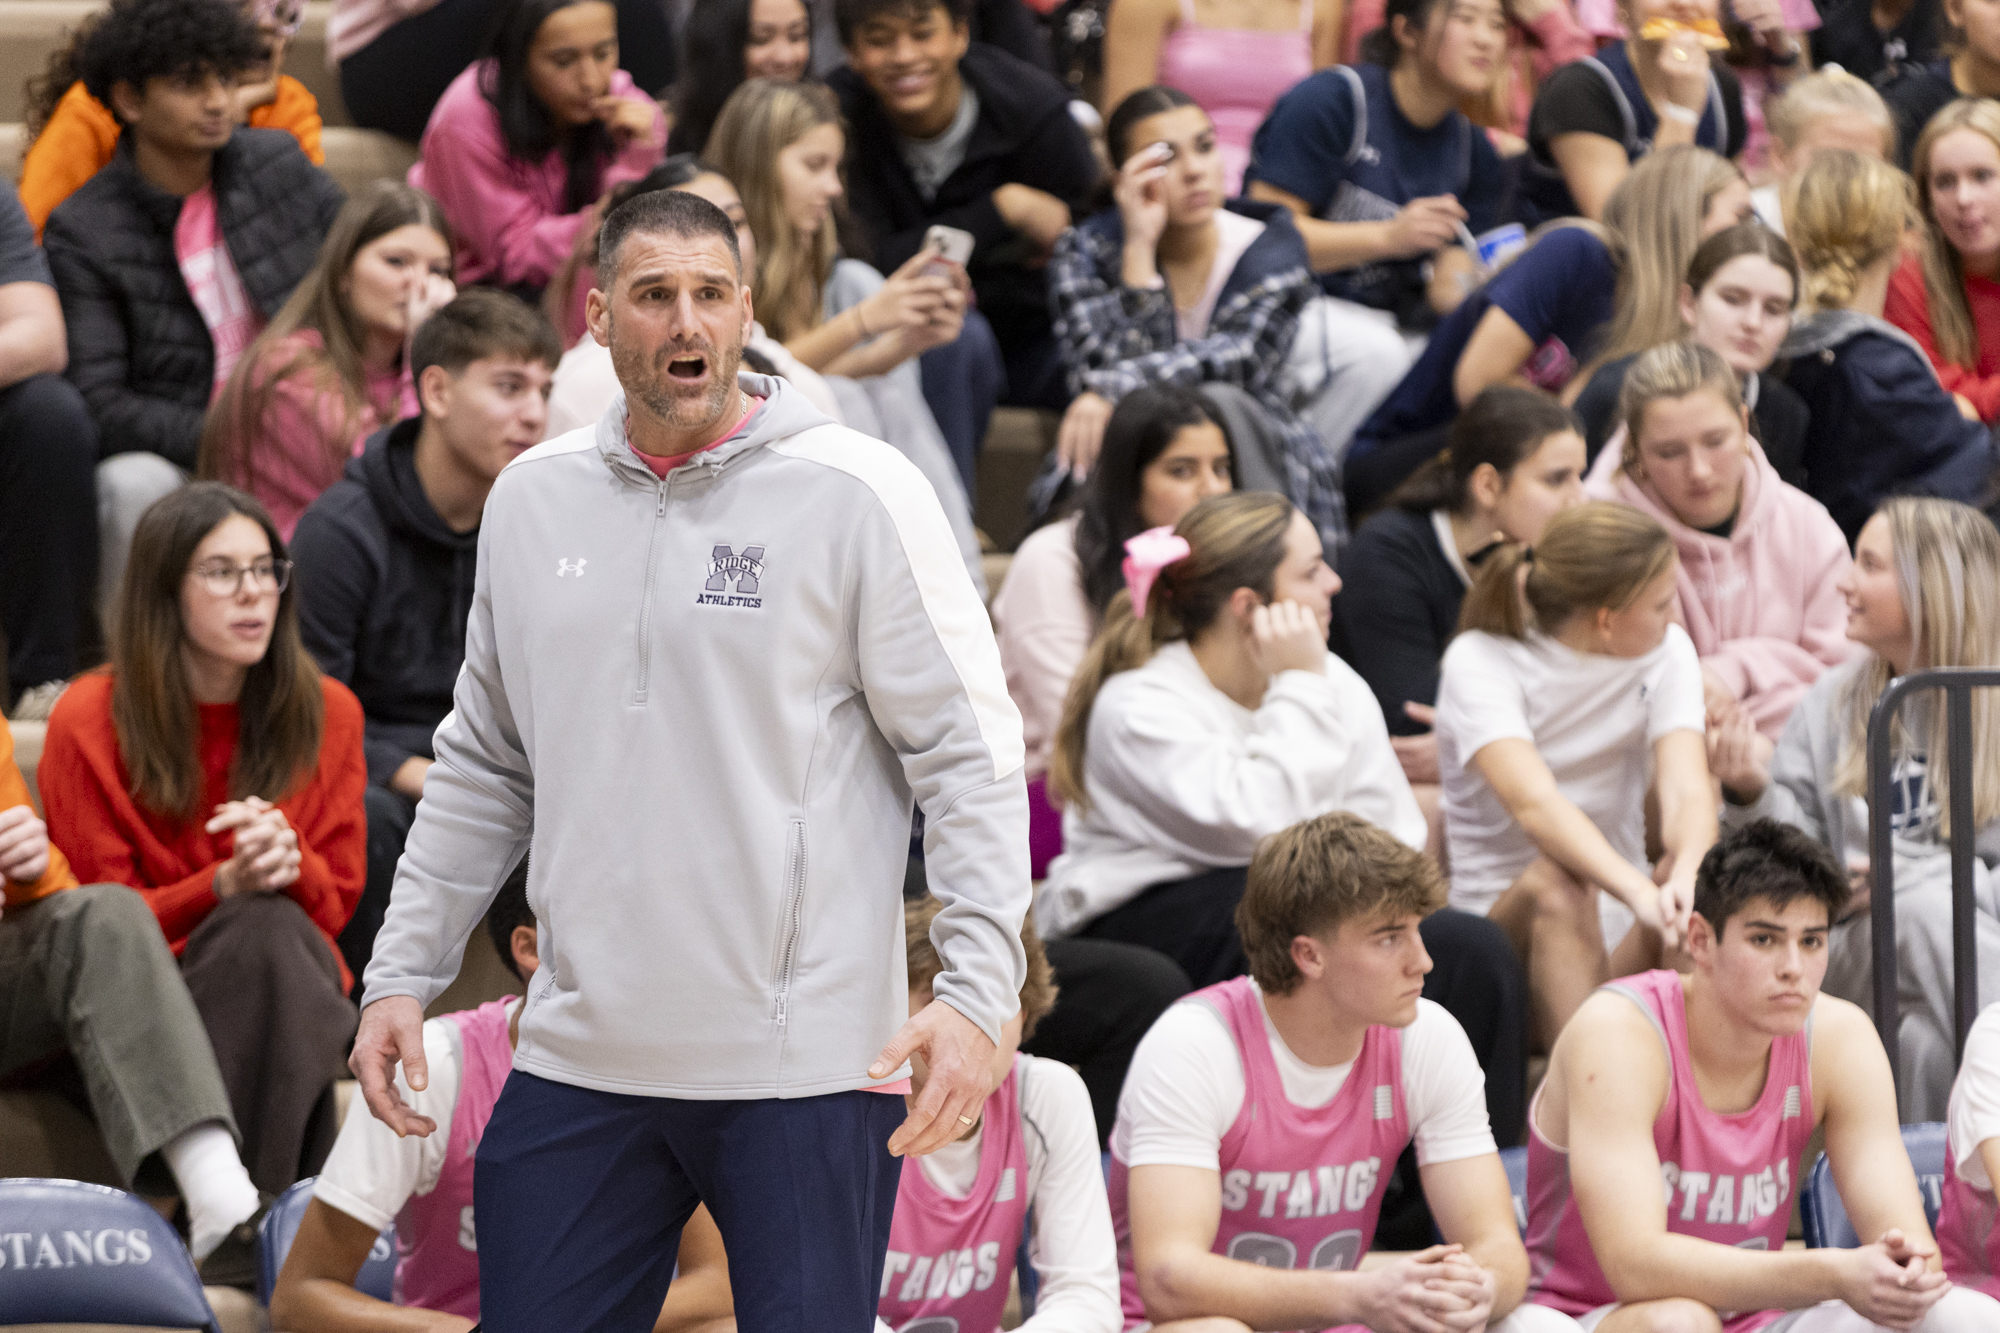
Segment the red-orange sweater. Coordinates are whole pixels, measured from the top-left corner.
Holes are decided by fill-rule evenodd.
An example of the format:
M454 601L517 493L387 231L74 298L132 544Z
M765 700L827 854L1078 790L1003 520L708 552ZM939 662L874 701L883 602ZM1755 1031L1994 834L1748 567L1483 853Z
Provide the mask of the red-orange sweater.
M145 895L175 953L219 902L211 886L216 871L233 853L233 834L204 831L213 807L230 799L228 775L237 737L237 705L200 705L199 755L205 790L196 815L185 821L142 807L131 794L131 780L122 758L111 713L112 676L96 672L74 681L52 712L37 776L52 841L63 849L83 881L124 883ZM322 677L326 718L318 765L309 779L277 804L297 833L302 860L298 879L284 891L306 911L331 944L348 921L362 892L366 875L365 766L362 748L363 712L354 695L336 680ZM343 984L352 984L343 963Z
M2000 418L2000 283L1974 275L1965 276L1965 297L1973 320L1978 364L1970 369L1944 359L1935 340L1920 256L1910 254L1893 274L1885 305L1884 319L1908 333L1921 345L1947 391L1964 396L1988 425Z

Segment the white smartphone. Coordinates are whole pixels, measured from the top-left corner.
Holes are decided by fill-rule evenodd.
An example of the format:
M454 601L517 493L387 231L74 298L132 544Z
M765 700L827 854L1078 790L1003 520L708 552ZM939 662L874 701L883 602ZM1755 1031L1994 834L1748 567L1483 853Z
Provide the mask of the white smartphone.
M972 255L976 242L972 234L962 229L941 225L933 225L926 230L922 248L937 259L961 266L965 265Z

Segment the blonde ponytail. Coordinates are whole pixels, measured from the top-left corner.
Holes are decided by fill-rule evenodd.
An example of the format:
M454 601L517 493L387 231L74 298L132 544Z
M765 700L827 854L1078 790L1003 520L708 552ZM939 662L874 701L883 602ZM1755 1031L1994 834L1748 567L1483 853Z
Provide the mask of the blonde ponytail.
M1853 301L1864 274L1899 249L1906 225L1915 219L1914 199L1910 177L1886 163L1842 149L1823 149L1816 152L1796 182L1788 214L1788 234L1804 272L1804 289L1808 302L1818 310L1844 309Z

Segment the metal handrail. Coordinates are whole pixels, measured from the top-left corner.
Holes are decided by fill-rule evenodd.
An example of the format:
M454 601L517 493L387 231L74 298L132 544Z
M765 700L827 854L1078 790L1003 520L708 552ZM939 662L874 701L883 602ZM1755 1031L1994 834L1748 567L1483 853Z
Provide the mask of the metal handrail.
M1907 696L1922 690L1943 689L1946 703L1946 761L1950 777L1949 844L1952 871L1955 1061L1962 1057L1966 1037L1979 1009L1973 863L1976 831L1973 820L1971 690L2000 687L2000 670L1975 668L1934 668L1899 676L1888 684L1871 711L1867 732L1873 979L1875 1021L1894 1076L1899 1078L1899 1014L1895 931L1892 808L1891 730L1894 717ZM1926 765L1935 765L1940 757L1927 754Z

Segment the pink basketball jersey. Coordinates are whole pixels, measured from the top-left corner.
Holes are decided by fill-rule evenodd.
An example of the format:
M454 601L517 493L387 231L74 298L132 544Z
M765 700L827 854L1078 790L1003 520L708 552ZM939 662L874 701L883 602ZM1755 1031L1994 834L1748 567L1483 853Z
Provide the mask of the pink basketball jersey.
M1979 1188L1961 1179L1954 1166L1948 1166L1944 1175L1942 1206L1935 1231L1945 1272L1954 1283L1976 1289L2000 1300L2000 1229L1996 1229L1996 1197L1994 1191ZM1955 1147L1951 1156L1956 1159Z
M397 1219L398 1264L393 1285L396 1304L432 1309L475 1320L479 1318L479 1275L473 1212L475 1151L512 1065L513 1050L509 1035L508 998L444 1016L459 1028L462 1049L460 1082L438 1182L430 1192L409 1198Z
M1774 1040L1764 1090L1754 1107L1736 1114L1717 1114L1702 1102L1689 1059L1684 998L1679 974L1659 969L1614 981L1605 987L1633 1001L1653 1023L1670 1057L1670 1084L1653 1130L1666 1196L1669 1231L1744 1249L1777 1250L1784 1248L1795 1174L1815 1123L1810 1078L1810 1017L1803 1032ZM1617 1300L1595 1257L1570 1190L1567 1152L1552 1145L1535 1130L1531 1108L1528 1172L1530 1299L1576 1316ZM1725 1333L1753 1333L1785 1316L1785 1310L1725 1314Z
M1412 1137L1402 1090L1400 1032L1384 1026L1370 1026L1344 1085L1329 1104L1319 1108L1299 1107L1286 1098L1255 989L1245 976L1200 990L1183 1002L1207 1003L1223 1017L1235 1042L1244 1073L1245 1095L1240 1111L1219 1145L1222 1214L1212 1249L1216 1254L1273 1268L1354 1270L1373 1240L1387 1175ZM1133 1266L1128 1207L1128 1168L1114 1153L1108 1186L1119 1251L1121 1298L1128 1329L1146 1321Z
M900 1333L998 1333L1028 1207L1029 1172L1020 1115L1019 1080L1026 1057L1017 1055L1011 1072L985 1103L978 1173L971 1191L965 1199L951 1199L928 1182L917 1158L905 1158L891 1227L877 1316Z

